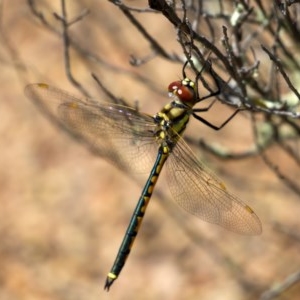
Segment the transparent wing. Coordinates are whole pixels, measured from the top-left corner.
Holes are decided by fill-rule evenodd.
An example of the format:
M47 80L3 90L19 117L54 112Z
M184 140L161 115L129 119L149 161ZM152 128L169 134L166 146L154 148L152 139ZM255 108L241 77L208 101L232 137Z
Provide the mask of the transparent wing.
M137 111L129 107L108 103L104 103L93 101L89 99L79 99L59 89L50 86L46 84L30 84L25 89L25 93L42 111L53 122L67 131L76 139L88 145L90 150L103 157L123 171L132 173L146 173L150 171L155 161L158 146L155 142L154 133L156 126L152 117Z
M260 220L250 207L242 202L235 196L228 192L223 182L216 177L211 171L200 162L182 138L180 138L169 157L166 163L167 165L168 181L171 192L176 202L184 209L190 213L208 222L217 224L231 231L242 234L253 235L261 233L262 229Z

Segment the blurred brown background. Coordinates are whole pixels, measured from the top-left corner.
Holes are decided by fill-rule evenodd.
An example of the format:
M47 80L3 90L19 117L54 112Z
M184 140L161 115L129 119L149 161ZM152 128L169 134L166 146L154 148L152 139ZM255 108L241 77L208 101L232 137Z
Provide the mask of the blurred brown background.
M183 212L171 199L165 178L160 179L148 209L142 228L125 267L108 294L103 290L105 278L113 262L134 207L142 188L101 158L93 155L46 120L23 93L25 84L31 82L45 82L80 95L67 79L64 68L63 45L61 37L41 24L33 15L26 1L1 1L0 83L1 87L0 116L0 299L231 299L259 299L263 292L276 283L284 280L291 274L300 270L299 218L300 208L298 197L280 182L258 157L235 161L223 161L194 149L197 154L226 182L228 188L251 206L262 220L263 234L256 237L240 236L213 225L205 223ZM128 21L117 7L107 1L67 1L68 16L71 20L87 8L92 13L71 27L70 33L81 46L99 57L101 62L90 61L76 51L71 51L71 68L75 77L95 99L106 100L89 74L93 71L115 95L124 97L132 105L137 102L142 111L155 114L168 100L166 89L169 83L180 78L182 66L157 58L137 68L129 65L130 54L142 57L150 53L148 44ZM194 137L225 146L234 151L241 151L252 146L251 124L245 115L239 115L219 133L193 120L187 133ZM181 55L181 49L177 43L175 29L158 13L135 15L156 39L168 50ZM52 12L61 13L60 1L37 1L37 7L52 26L61 32L60 22L52 16ZM223 105L218 105L205 115L213 123L220 124L232 112ZM299 170L286 159L279 150L275 149L270 154L295 178L299 177ZM296 299L300 294L299 283L277 299ZM148 1L125 1L129 5L146 7ZM298 233L298 240L291 236ZM280 230L273 225L280 224Z

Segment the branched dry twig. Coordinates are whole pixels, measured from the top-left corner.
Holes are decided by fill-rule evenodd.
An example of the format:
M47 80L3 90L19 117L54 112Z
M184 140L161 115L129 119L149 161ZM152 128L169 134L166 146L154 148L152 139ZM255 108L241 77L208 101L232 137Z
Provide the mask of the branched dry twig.
M76 22L83 19L82 18L87 14L85 13L84 13L78 16L74 19L72 21L68 22L67 15L65 0L61 0L61 2L62 16L58 15L59 14L54 13L54 16L61 22L63 30L63 35L62 33L64 48L64 58L66 74L71 83L79 90L81 91L81 93L88 97L90 96L86 89L77 81L72 73L71 69L70 52L69 53L70 47L70 41L68 31L69 27Z

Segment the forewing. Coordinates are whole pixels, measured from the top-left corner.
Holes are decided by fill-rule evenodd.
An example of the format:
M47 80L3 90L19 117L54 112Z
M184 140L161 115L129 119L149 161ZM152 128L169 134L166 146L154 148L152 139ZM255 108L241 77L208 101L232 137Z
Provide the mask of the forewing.
M26 87L25 93L42 111L54 123L65 130L75 138L89 147L91 151L101 156L125 172L129 172L130 174L150 172L154 162L157 151L157 146L155 142L154 133L156 126L151 116L141 113L136 110L129 107L109 103L93 101L89 99L80 99L69 94L61 90L45 84L31 84Z
M261 233L261 222L257 216L250 207L241 201L227 190L223 182L216 177L204 164L200 162L182 138L179 139L167 161L167 173L169 185L172 194L177 203L184 209L190 213L208 222L217 224L227 229L241 234L254 235Z

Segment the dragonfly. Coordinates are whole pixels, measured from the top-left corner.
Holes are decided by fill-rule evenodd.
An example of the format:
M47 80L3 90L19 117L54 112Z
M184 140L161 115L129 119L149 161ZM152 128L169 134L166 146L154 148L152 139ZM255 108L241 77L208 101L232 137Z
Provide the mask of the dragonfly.
M86 98L79 98L57 88L44 83L28 84L25 89L25 93L48 118L59 127L66 131L76 140L87 145L90 150L99 155L128 174L148 173L149 175L137 203L113 265L107 276L104 287L108 291L113 283L118 277L125 264L137 235L147 207L162 169L166 165L168 183L173 199L186 211L205 221L217 224L233 232L246 235L256 235L261 233L262 227L260 220L253 210L236 196L228 191L224 183L199 160L184 140L182 136L191 117L192 116L214 129L219 129L229 122L233 115L218 128L197 114L210 108L194 108L197 103L214 95L214 92L201 98L198 94L197 79L193 81L186 76L183 68L183 79L172 82L168 88L172 100L153 116L142 112L137 109L124 105L108 102L101 102Z

